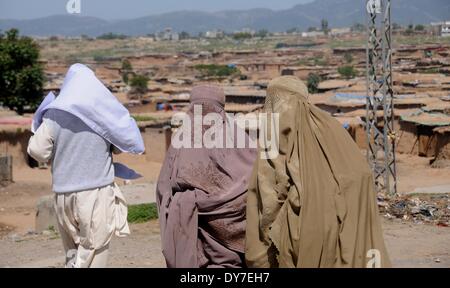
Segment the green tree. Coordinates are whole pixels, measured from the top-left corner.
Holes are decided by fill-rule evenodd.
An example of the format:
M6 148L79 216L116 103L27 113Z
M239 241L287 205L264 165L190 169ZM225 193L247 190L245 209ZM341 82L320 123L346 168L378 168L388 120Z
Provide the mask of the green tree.
M185 31L182 31L179 36L180 40L190 39L191 37L189 33Z
M287 30L286 29L286 33L291 34L298 32L298 28L291 28Z
M392 25L392 29L395 30L401 30L402 28L403 27L399 24L394 22Z
M148 83L149 79L147 76L143 75L136 75L132 77L130 81L130 85L132 89L133 93L135 93L141 96L147 92L148 90Z
M232 65L228 65L206 64L199 64L194 66L194 68L200 72L202 77L226 77L230 76L239 75L241 71L234 66Z
M132 65L128 59L124 59L122 62L122 70L128 71L132 71L133 69Z
M307 86L309 93L318 93L318 86L321 81L321 77L317 74L313 73L311 73L308 75L307 82Z
M42 67L39 63L39 50L38 46L31 38L25 37L19 37L19 31L16 29L11 29L4 35L0 33L0 104L23 115L25 107L36 108L39 103L42 99L43 93L44 76Z
M418 25L416 25L415 28L416 31L424 31L425 30L425 26L420 24Z
M121 70L122 78L123 82L127 84L129 83L129 73L130 75L133 71L133 69L132 65L128 59L124 59L122 62L122 66Z
M258 31L255 35L256 37L265 38L267 37L269 33L268 30L264 29L262 29Z
M111 33L106 33L101 35L97 37L97 39L108 40L123 39L121 40L128 38L126 35L121 34L117 34L110 32Z
M347 53L344 54L344 59L346 62L347 63L351 63L353 62L353 58L352 54L347 52Z
M253 36L249 33L245 32L238 32L233 35L233 38L236 40L242 40L251 39L252 37Z
M130 83L129 82L129 75L128 73L124 73L123 71L122 76L122 81L126 84Z
M360 23L356 23L352 25L351 30L351 31L358 32L362 32L366 30L366 29L365 25L364 25Z
M414 26L411 24L410 23L405 31L405 34L408 35L412 35L414 32Z
M357 75L358 74L356 69L352 66L343 66L338 68L338 73L343 77L346 79L351 79L356 77Z
M89 41L93 41L93 38L92 38L85 34L82 34L81 37L82 40Z
M327 34L328 36L329 30L329 25L328 20L324 19L321 20L321 26L322 30L326 36Z

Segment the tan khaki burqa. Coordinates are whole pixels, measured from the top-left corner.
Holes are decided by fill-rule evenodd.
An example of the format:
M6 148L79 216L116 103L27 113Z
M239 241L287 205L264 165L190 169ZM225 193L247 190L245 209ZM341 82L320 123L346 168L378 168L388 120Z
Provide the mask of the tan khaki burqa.
M247 211L246 260L249 267L374 267L389 267L390 263L384 243L373 184L372 175L365 158L346 130L330 115L309 102L307 89L301 81L294 77L280 77L270 82L265 108L266 112L280 113L280 127L279 156L272 160L263 160L258 157L249 189ZM376 261L378 254L380 261Z

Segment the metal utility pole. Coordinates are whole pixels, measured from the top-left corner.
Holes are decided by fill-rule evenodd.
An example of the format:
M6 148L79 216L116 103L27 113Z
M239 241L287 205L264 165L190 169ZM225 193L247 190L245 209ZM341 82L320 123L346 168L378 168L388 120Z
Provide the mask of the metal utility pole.
M366 5L368 16L367 28L368 32L367 59L367 82L366 127L368 143L367 155L369 163L373 171L376 190L379 192L383 191L391 195L397 195L396 163L395 156L395 143L394 116L392 72L391 23L391 0L366 0Z

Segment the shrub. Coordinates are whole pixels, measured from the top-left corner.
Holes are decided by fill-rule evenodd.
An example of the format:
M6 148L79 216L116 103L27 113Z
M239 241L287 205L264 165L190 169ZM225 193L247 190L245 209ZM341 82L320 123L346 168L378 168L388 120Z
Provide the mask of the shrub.
M338 68L338 73L343 77L346 79L351 79L357 76L357 70L352 66L343 66Z
M358 23L356 23L352 25L351 30L351 31L358 32L362 32L366 30L366 28L364 24Z
M352 57L351 53L348 53L348 52L344 54L344 59L346 62L347 63L352 63L353 61L353 55Z
M193 67L197 70L205 77L226 77L234 75L238 75L241 73L240 72L236 67L232 66L225 65L209 64L200 64Z
M269 31L265 29L261 29L263 30L260 30L254 35L261 38L265 38L269 35Z
M317 57L313 58L314 64L314 65L319 66L327 66L329 64L327 59L326 58Z
M132 71L133 69L132 65L128 59L124 59L122 62L122 70L128 71Z
M128 206L128 216L127 218L129 223L144 223L154 219L158 219L158 214L156 204L152 203L154 204L148 204L132 205Z
M322 30L326 36L327 35L328 35L330 30L329 27L329 25L328 20L324 19L321 20L321 26Z
M145 122L152 121L156 120L156 119L150 116L140 115L132 115L131 117L137 122Z
M418 25L416 25L415 28L416 31L424 31L425 30L425 26L420 24Z
M122 39L126 39L127 37L128 36L121 34L110 33L112 32L104 34L103 34L97 37L97 39L107 40Z
M129 74L132 73L133 69L132 65L128 59L124 59L122 62L122 79L124 83L128 84L129 82Z
M147 76L143 75L136 75L134 76L133 76L129 82L130 82L130 85L134 92L140 94L145 94L148 90L148 82L149 80Z
M179 36L180 41L181 40L190 39L191 37L189 33L185 31L182 31Z
M245 32L238 32L240 33L235 33L233 36L234 39L237 40L242 40L251 39L252 37L253 36L249 33Z
M318 75L314 73L310 73L308 76L307 81L307 86L309 93L317 93L318 91L318 86L321 80L321 77Z

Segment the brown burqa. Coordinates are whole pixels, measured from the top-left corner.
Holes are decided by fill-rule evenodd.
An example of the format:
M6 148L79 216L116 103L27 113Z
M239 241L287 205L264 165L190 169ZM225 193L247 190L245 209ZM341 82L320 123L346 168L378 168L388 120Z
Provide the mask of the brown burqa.
M172 144L169 149L159 177L157 188L157 202L160 220L163 253L169 268L191 268L216 267L237 268L245 265L244 255L245 239L245 213L246 193L256 155L256 149L209 148L184 148L176 149ZM194 105L201 105L204 116L208 113L217 113L223 122L225 138L232 134L230 127L234 126L235 133L238 129L234 122L226 118L224 110L225 97L222 89L214 86L199 86L193 88L191 95L191 106L188 114L193 125L193 117ZM194 128L192 126L191 143L194 144ZM202 134L211 127L203 127ZM181 127L175 136L183 131Z
M265 108L266 112L280 113L280 127L279 156L272 160L257 160L248 193L247 212L246 259L249 267L282 267L286 268L303 267L313 268L320 267L366 267L374 255L372 249L377 249L381 256L378 267L390 267L390 262L386 251L381 228L371 172L365 159L359 149L346 130L328 113L321 110L309 102L307 87L295 77L286 76L275 79L269 85Z

